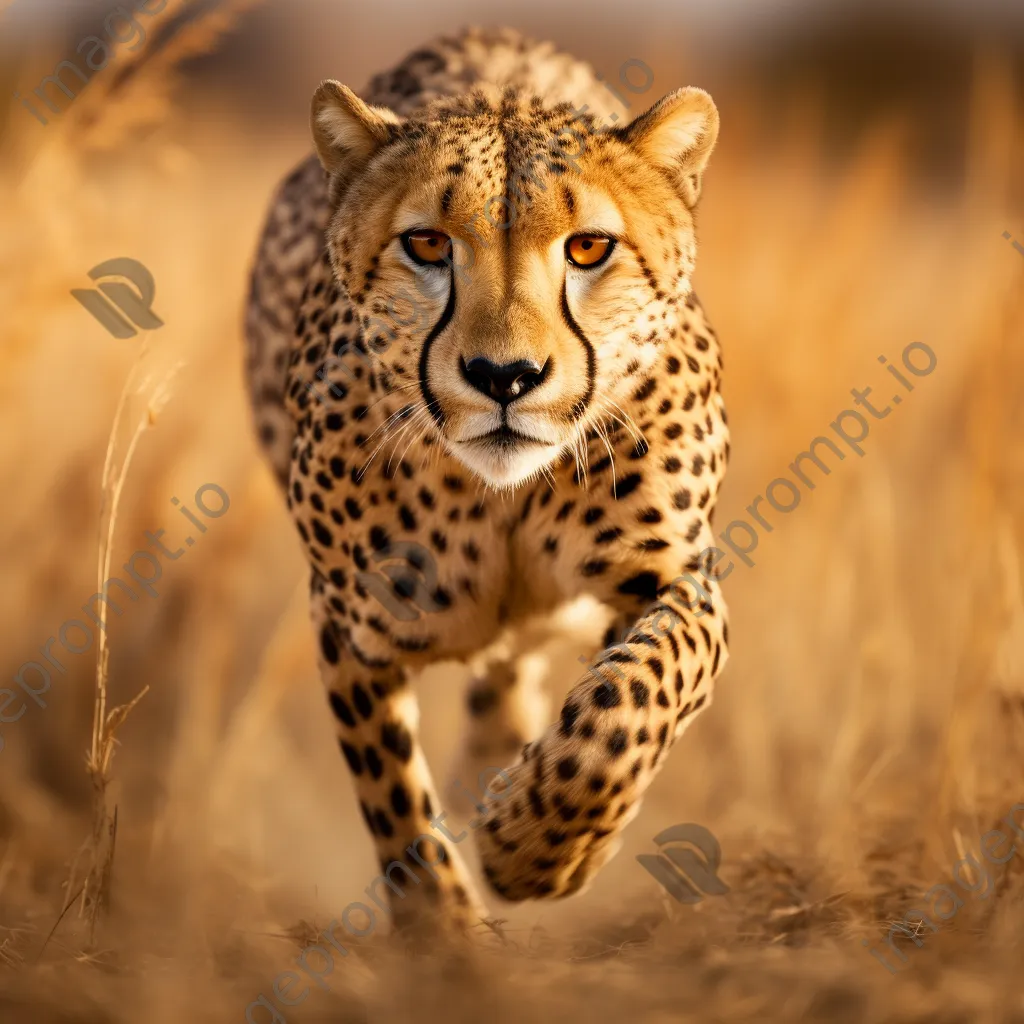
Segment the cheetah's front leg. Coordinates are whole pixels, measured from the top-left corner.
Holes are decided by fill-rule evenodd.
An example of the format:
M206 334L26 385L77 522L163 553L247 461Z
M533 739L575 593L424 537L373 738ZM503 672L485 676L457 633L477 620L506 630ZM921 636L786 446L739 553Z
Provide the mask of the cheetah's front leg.
M639 617L622 642L607 648L564 700L560 721L548 727L543 736L525 749L519 761L510 769L511 793L489 807L487 823L476 834L487 880L499 895L511 900L568 895L579 890L612 854L620 832L638 811L640 801L675 738L711 699L714 678L726 660L727 625L718 585L708 580L701 595L689 582L676 582L658 590L658 602Z
M478 925L488 916L456 847L469 834L447 825L417 734L418 706L403 669L397 665L377 666L355 646L333 620L322 594L313 593L312 611L318 642L318 661L336 723L339 745L353 777L364 819L373 838L382 874L365 889L368 905L391 910L397 927L427 926L460 933Z

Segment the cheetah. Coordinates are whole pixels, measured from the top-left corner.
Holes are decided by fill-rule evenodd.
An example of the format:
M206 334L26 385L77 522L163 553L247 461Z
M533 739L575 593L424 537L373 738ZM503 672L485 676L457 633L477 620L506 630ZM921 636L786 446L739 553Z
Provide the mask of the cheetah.
M311 611L321 672L337 734L387 884L393 925L402 930L421 920L458 935L482 924L488 913L457 846L468 833L451 832L417 736L418 707L409 679L439 659L469 660L468 729L455 774L466 785L490 765L492 780L469 823L489 888L508 901L566 896L581 891L613 853L674 740L707 704L727 656L726 612L712 555L710 522L729 453L718 341L691 289L696 247L694 213L718 130L718 111L706 91L684 87L618 124L620 101L587 64L508 31L472 30L431 43L372 81L362 97L332 79L321 83L311 103L313 153L286 178L273 199L253 267L246 319L248 385L257 433L284 492L311 570ZM536 678L536 621L585 594L609 608L610 629L551 723ZM415 839L442 829L429 875L420 885Z

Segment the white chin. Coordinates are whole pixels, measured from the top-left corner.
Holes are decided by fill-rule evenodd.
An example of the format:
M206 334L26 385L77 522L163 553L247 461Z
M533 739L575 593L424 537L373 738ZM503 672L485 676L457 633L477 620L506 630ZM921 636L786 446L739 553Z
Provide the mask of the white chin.
M451 454L490 486L501 489L509 489L535 478L546 467L552 464L561 452L561 445L534 445L508 450L492 450L473 444L453 443L448 446Z

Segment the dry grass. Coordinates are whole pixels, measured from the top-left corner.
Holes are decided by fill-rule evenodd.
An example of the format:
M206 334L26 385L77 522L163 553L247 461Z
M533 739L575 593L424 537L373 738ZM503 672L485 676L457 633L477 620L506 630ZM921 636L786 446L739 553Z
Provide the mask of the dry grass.
M724 341L735 458L717 525L734 518L850 400L849 388L882 385L878 354L895 363L907 342L927 340L940 364L892 416L874 425L862 460L848 459L759 543L755 568L738 567L724 585L732 611L733 654L714 707L673 754L619 855L585 896L562 904L499 908L507 938L456 964L435 956L410 961L379 938L360 946L288 1020L611 1021L1024 1021L1019 971L1024 914L1021 858L1010 861L988 899L973 898L906 960L906 974L893 978L866 952L927 888L950 880L953 864L1024 795L1024 401L1024 261L1001 234L1024 237L1024 211L1006 205L1024 158L1024 114L1005 69L993 57L978 60L965 191L937 197L906 177L903 149L913 124L883 124L839 173L826 173L812 108L780 117L772 146L758 145L745 95L723 100L724 135L704 200L699 291ZM10 674L91 594L97 565L119 565L151 529L181 537L171 500L213 480L231 494L231 512L164 574L158 599L142 598L109 623L109 649L80 656L55 678L48 706L0 729L0 1020L15 1022L242 1021L245 1005L294 959L298 942L360 893L376 870L323 711L308 635L299 551L250 434L241 381L240 318L248 260L271 184L305 148L302 124L257 147L230 122L153 126L165 114L175 60L212 42L225 25L211 22L166 45L164 54L40 133L10 134L0 199L0 286L5 505L3 608ZM104 456L122 391L138 356L137 343L111 340L68 295L97 261L130 254L154 271L162 328L150 337L145 371L158 382L179 362L162 414L149 423L145 388L124 420L134 457ZM721 840L730 895L687 908L665 905L633 859L657 830L684 819L706 823ZM439 770L457 732L459 668L443 665L423 680L425 742ZM94 932L67 909L83 881L69 869L87 836L95 905L109 873L110 910ZM582 636L556 653L553 687L570 684ZM117 856L104 844L117 807ZM150 688L126 720L110 715Z

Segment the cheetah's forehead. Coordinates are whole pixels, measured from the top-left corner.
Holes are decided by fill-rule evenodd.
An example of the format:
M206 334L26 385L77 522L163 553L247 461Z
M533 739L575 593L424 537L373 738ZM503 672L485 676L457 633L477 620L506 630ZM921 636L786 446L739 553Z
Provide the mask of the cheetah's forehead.
M564 104L545 106L539 99L516 96L496 105L441 107L423 121L406 123L398 143L385 158L395 182L391 226L397 233L414 226L462 227L468 239L489 244L505 232L525 242L532 234L541 242L574 225L620 231L624 222L606 173L599 173L598 164L625 152L626 148L595 132L593 121Z

